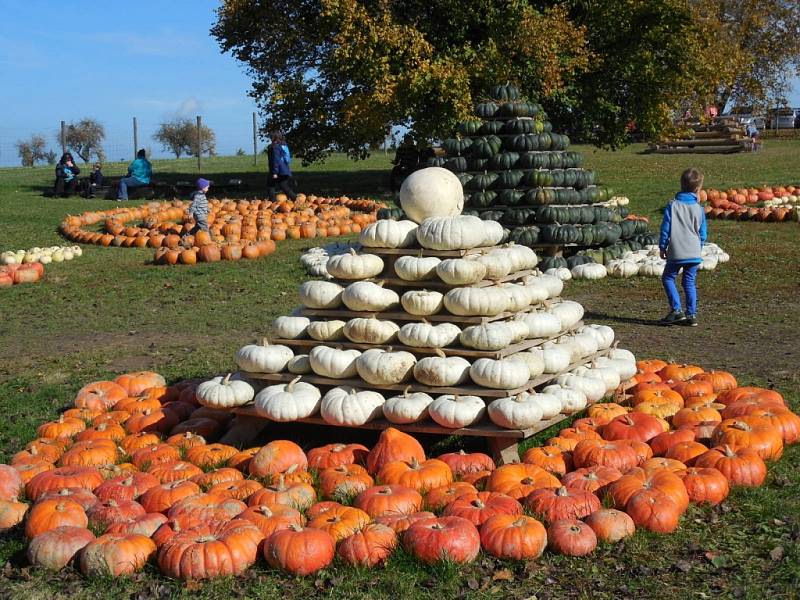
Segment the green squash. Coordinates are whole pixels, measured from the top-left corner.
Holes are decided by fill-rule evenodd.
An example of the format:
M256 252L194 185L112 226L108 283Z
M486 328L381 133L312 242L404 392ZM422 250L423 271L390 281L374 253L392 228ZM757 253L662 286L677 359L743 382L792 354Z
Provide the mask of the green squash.
M515 208L506 210L501 222L505 226L512 228L527 225L533 223L536 217L536 211L528 208Z
M585 264L591 264L596 262L593 257L583 254L579 253L567 258L567 267L571 269L577 266Z
M514 167L519 160L520 155L518 153L506 151L498 154L489 159L489 168L496 170L506 170L514 168Z
M445 168L455 173L460 173L468 170L468 163L466 158L462 156L457 156L455 157L448 157L445 162L444 167Z
M490 158L499 152L501 147L501 140L496 136L490 135L488 136L481 136L474 139L472 146L472 156L480 158Z
M508 170L506 171L500 171L494 184L495 189L513 189L518 187L523 177L523 171L519 170Z
M458 133L463 136L474 136L478 134L484 121L478 120L468 120L462 122L458 124L457 129Z
M550 175L552 179L552 185L557 187L561 187L567 185L565 181L565 171L562 169L550 169Z
M533 133L536 133L536 120L525 118L514 118L505 122L503 126L503 133L513 135Z
M472 140L467 138L450 138L442 141L442 146L448 155L453 156L457 156L467 152L472 144Z
M489 94L494 101L501 102L506 102L520 100L520 93L518 88L512 84L508 83L504 85L496 85L491 87Z
M499 120L492 121L486 121L483 125L478 133L481 135L493 135L501 133L503 129L504 122Z
M473 177L473 175L469 173L465 173L461 172L463 173L457 173L456 176L459 180L462 185L462 187L467 188L469 182Z
M559 256L547 256L542 258L536 267L542 271L546 271L553 268L568 268L567 260L563 257Z
M621 239L628 239L634 237L636 234L636 221L628 220L622 220L619 224L621 231Z
M548 168L549 164L547 153L534 151L519 154L519 159L517 165L519 168L528 169L535 169Z
M542 131L545 133L550 133L554 130L553 129L552 123L547 120L543 121Z
M489 159L472 156L468 159L468 167L470 171L483 171L489 169Z
M538 136L535 134L521 134L515 136L507 137L505 143L510 150L521 152L527 152L539 149L538 142Z
M468 201L465 199L470 207L479 208L483 208L491 206L495 204L496 196L496 192L489 190L484 190L484 191L469 193Z
M537 222L544 224L560 224L569 222L569 216L566 207L556 206L544 206L537 211Z
M480 213L479 217L483 220L501 221L505 213L502 211L491 210Z
M446 163L446 157L430 157L426 159L426 167L444 167Z
M491 172L486 172L474 175L468 185L468 189L475 190L485 190L491 188L498 177L497 173Z
M555 244L573 244L578 242L581 236L579 228L574 225L545 225L542 229L541 236L547 242Z
M491 102L481 102L476 105L476 113L478 117L485 118L490 118L494 117L497 113L499 108L498 104Z
M590 246L594 245L597 241L595 237L595 233L594 228L590 225L584 225L579 228L581 237L578 243L583 246Z
M523 191L514 189L504 189L502 190L497 190L497 202L499 205L514 206L521 203L525 194Z
M540 228L536 226L532 226L517 227L512 230L509 237L509 241L515 242L515 243L531 247L539 243L540 233Z

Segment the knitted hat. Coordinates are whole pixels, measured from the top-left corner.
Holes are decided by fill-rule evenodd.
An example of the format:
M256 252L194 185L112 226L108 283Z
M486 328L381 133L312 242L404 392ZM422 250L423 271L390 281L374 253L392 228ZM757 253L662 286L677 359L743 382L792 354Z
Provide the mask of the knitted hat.
M201 190L209 186L210 186L210 182L208 180L201 178L199 178L196 183L198 188L196 189Z

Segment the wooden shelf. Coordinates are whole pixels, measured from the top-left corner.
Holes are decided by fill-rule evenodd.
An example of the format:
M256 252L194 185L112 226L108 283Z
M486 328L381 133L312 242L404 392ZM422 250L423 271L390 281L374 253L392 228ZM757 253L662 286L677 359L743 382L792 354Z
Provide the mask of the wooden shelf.
M482 280L471 284L457 285L449 284L438 279L434 280L410 281L394 277L388 277L380 276L372 278L353 280L335 279L328 280L344 286L361 281L367 281L382 285L388 288L396 287L400 288L421 289L434 290L438 291L445 290L449 290L461 287L472 287L479 288L490 287L502 283L507 283L515 281L527 276L535 274L536 270L525 270L512 273L496 280Z
M469 249L451 250L434 250L415 245L414 247L400 248L385 248L362 246L362 251L366 253L391 256L418 256L448 258L460 258L469 255L475 255L494 250L502 246L477 247Z

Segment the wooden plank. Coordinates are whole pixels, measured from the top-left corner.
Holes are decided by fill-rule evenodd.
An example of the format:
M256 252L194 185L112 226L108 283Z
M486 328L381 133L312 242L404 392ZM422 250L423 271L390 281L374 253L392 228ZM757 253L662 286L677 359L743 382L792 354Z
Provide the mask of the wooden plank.
M724 138L716 137L718 138L696 139L691 138L676 140L671 140L659 143L663 146L676 147L687 146L691 147L722 146L729 146L737 143L737 140L729 138Z
M525 385L509 390L498 390L471 384L452 387L436 387L428 386L415 382L381 385L370 384L360 378L346 379L338 379L322 377L315 375L302 375L302 381L316 385L330 387L349 387L372 390L382 392L402 392L407 389L411 392L422 392L439 395L447 394L466 395L473 395L488 398L503 398L534 390L536 388L553 382L561 375L570 372L576 368L589 363L597 358L608 354L609 350L601 350L570 365L564 371L554 374L544 374L528 381ZM245 372L241 372L244 377L278 383L287 383L296 378L297 374L287 373L268 374Z
M686 147L676 148L665 147L653 148L646 150L650 153L667 154L728 154L740 152L746 149L741 145L735 146L724 146L706 147L690 148Z
M382 276L365 279L353 280L333 279L329 280L344 286L360 281L368 281L382 285L384 287L390 288L397 287L402 288L436 290L436 291L449 290L459 287L474 287L479 288L490 287L502 283L512 282L535 273L533 269L514 272L495 280L482 280L471 284L457 285L449 284L440 280L409 281L393 277L386 277Z
M570 334L583 325L583 320L573 327L554 336L546 338L527 339L499 350L493 351L485 351L472 349L459 346L453 347L434 348L407 346L399 343L377 344L358 343L347 340L340 340L324 342L311 339L283 339L279 338L271 339L271 343L284 345L293 348L312 348L323 343L347 349L367 350L375 348L398 351L405 351L417 355L435 355L439 350L447 356L461 356L467 358L486 358L499 359L537 347L549 341L555 340L564 335Z
M374 254L383 255L405 256L407 255L416 256L457 258L473 254L478 254L496 249L499 246L482 247L478 247L470 249L456 250L436 250L423 248L419 246L404 248L386 248L368 247L364 246L362 251Z

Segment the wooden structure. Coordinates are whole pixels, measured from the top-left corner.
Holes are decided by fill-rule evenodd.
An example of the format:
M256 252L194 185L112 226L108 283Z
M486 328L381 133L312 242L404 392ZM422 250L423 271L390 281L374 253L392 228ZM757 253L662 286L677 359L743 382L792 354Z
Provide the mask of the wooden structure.
M747 137L743 127L733 120L727 119L719 119L713 125L707 126L698 124L691 127L691 134L684 137L672 139L651 143L646 152L650 153L671 154L716 154L720 153L724 154L735 153L751 149L751 140Z

